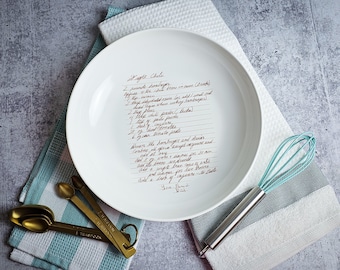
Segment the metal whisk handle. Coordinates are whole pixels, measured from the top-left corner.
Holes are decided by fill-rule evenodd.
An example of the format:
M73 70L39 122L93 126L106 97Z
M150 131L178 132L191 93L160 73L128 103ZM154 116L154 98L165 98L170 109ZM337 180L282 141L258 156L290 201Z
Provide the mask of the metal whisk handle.
M204 241L205 247L199 252L200 258L204 255L207 250L215 248L234 228L253 207L259 202L263 199L266 194L261 188L255 186L245 197L223 221Z

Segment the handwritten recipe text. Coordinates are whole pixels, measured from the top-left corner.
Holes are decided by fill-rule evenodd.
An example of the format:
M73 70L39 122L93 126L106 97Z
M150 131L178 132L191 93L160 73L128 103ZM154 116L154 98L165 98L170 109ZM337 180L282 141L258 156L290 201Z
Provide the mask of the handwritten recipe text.
M161 190L166 190L178 192L186 192L197 176L211 174L217 172L216 159L215 129L211 109L211 102L213 91L209 80L195 81L189 81L178 83L170 82L162 71L158 73L131 75L123 86L123 91L128 118L128 133L131 162L131 168L138 183L158 182Z

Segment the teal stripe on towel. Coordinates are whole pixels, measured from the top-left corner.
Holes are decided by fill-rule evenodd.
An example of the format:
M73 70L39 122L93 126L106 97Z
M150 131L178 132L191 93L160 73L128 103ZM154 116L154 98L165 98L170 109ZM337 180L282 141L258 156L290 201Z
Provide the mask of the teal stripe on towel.
M24 203L27 204L37 203L40 199L42 194L46 187L58 163L59 163L60 157L66 145L66 135L65 124L66 110L64 110L56 127L55 133L52 138L43 160L40 165L40 169L31 185L28 190Z
M12 231L10 237L8 241L9 245L16 247L19 246L20 243L22 239L25 235L26 231L26 229L23 229L19 227L15 227Z
M31 172L28 180L23 188L23 189L20 195L20 201L24 201L24 200L26 197L28 191L34 179L39 172L40 170L40 168L43 162L49 146L53 137L50 136L47 141L46 141L42 150Z
M36 258L34 258L31 265L34 267L36 267L42 269L56 270L60 270L60 268L46 261Z
M36 177L27 193L26 197L24 201L24 204L35 204L40 201L41 196L45 189L48 182L46 179L50 179L54 171L56 165L58 164L59 160L57 157L50 156L47 154L49 157L45 159L44 166Z
M59 234L56 234L51 243L45 254L44 259L45 260L49 261L58 266L64 269L68 269L70 264L72 260L71 259L73 258L77 251L81 241L81 237L77 237L64 234L63 235ZM60 248L61 246L64 247L67 242L71 243L66 247L68 248Z
M111 6L108 9L106 17L106 19L110 18L114 16L118 15L118 14L123 12L127 10L124 9Z
M68 235L60 233L56 233L45 255L44 259L48 261L53 261L57 265L63 268L68 269L69 265L72 261L72 259L76 253L81 242L82 238L80 237ZM64 211L61 221L82 226L87 226L88 220L79 210L75 208L75 206L70 203L68 203ZM67 249L62 249L59 247L64 247L67 246Z
M128 264L129 264L129 260L127 259L121 254L119 252L114 246L110 245L106 251L105 255L104 255L98 270L104 270L108 269L113 270L117 270L126 269Z

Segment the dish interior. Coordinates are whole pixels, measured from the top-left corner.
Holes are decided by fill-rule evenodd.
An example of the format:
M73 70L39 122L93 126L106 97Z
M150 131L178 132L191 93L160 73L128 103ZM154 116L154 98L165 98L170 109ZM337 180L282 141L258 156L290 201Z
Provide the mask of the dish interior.
M91 61L79 78L71 95L67 115L67 139L71 157L80 175L95 194L108 205L126 214L139 218L158 221L185 220L207 212L223 202L242 181L251 167L257 151L261 134L261 112L257 93L247 73L237 60L225 49L208 39L190 32L171 29L154 29L140 32L127 36L108 46Z

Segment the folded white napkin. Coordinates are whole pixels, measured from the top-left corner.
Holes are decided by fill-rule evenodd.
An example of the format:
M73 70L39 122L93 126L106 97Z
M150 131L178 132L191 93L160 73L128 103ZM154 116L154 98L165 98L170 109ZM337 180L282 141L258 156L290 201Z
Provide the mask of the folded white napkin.
M220 246L213 251L207 251L206 257L214 269L265 269L273 267L291 256L335 228L340 225L340 207L334 192L316 166L314 163L300 176L269 194L260 204ZM107 45L124 36L144 29L166 27L190 30L210 38L226 48L238 59L248 72L254 83L260 99L263 116L263 137L255 163L252 170L245 180L229 198L227 202L216 209L202 216L193 219L189 221L198 249L202 246L201 242L217 224L241 199L246 191L255 186L261 177L274 151L281 141L293 133L251 65L237 40L225 23L210 0L193 0L189 1L169 0L133 9L105 21L98 25Z

